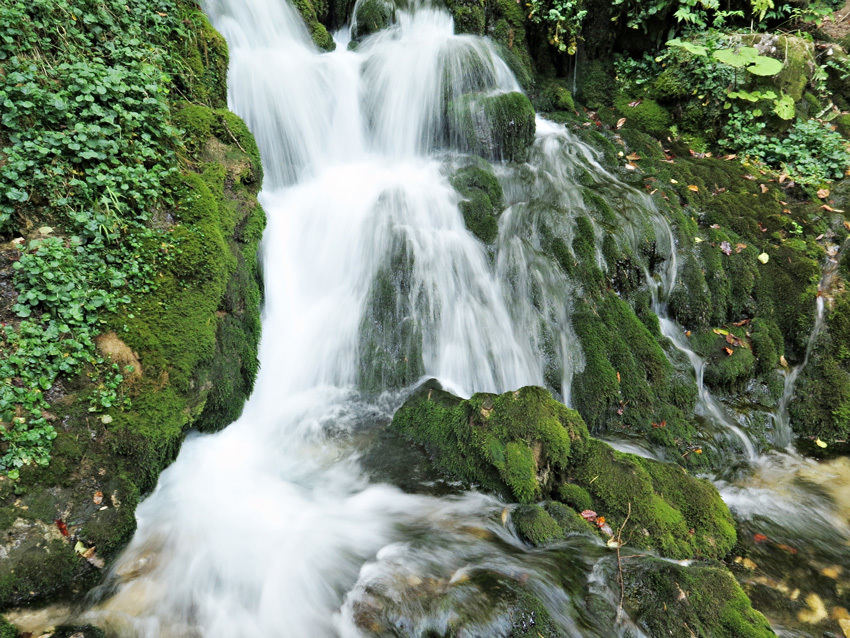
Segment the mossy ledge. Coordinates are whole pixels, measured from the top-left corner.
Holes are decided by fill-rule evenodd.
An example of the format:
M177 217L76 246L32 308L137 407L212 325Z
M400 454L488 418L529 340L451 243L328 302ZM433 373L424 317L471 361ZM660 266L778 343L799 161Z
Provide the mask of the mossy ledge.
M534 505L516 511L515 522L521 535L535 544L543 544L575 531L590 530L569 507L591 507L615 531L623 525L631 547L651 549L675 559L698 557L720 559L734 546L736 536L731 516L716 490L709 482L691 477L682 468L617 452L605 443L590 437L581 415L554 400L545 388L527 387L500 395L480 393L465 401L444 391L434 379L419 387L394 416L391 426L413 441L425 447L439 469L451 477L497 493L506 498L530 505L545 498L563 502L563 507L548 506L547 511L533 511Z
M174 459L189 427L215 431L237 417L256 377L262 291L256 251L266 220L256 197L263 179L257 145L244 123L226 109L227 45L192 1L175 0L169 5L189 31L189 39L171 44L170 67L163 69L171 81L169 121L180 131L168 207L158 206L150 223L169 232L173 242L160 248L174 255L161 266L149 293L134 295L131 302L104 318L101 353L123 366L132 361L135 369L118 388L119 396L129 400L100 413L89 412L87 397L98 390L85 373L56 383L49 391L50 419L57 432L48 466L22 466L18 481L0 475L0 610L78 596L101 577L104 565L120 551L135 531L135 508L141 497L154 487L161 471ZM21 233L45 223L34 213ZM59 216L47 205L43 215L54 220ZM64 234L60 224L53 221L55 235ZM79 554L93 548L87 559ZM8 628L0 622L0 634Z

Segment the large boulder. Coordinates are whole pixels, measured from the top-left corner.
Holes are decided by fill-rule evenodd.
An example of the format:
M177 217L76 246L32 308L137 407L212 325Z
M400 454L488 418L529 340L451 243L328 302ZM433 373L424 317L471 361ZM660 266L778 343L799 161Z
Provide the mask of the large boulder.
M422 385L396 413L391 426L426 449L439 469L451 477L500 494L505 498L528 504L545 499L564 502L564 507L590 505L595 515L594 528L606 539L617 536L620 529L632 547L649 548L676 559L696 557L721 558L733 547L736 537L732 517L712 483L689 476L681 467L617 452L607 444L590 437L581 415L553 399L547 389L527 387L500 395L478 393L466 401L443 390L434 379ZM551 509L545 513L525 509L515 512L525 537L538 545L557 537L553 523L560 520L570 523L562 530L566 533L582 530L561 508Z

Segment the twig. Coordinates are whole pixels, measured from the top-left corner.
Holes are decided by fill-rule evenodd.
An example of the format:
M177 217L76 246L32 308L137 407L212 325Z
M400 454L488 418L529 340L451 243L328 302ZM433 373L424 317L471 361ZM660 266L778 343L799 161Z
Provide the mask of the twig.
M621 554L620 550L622 543L621 539L623 530L631 515L631 504L629 500L627 515L617 532L617 550L618 576L620 587L620 596L617 613L617 621L619 622L623 611L624 593L624 581L621 558Z
M249 155L247 151L243 148L236 137L229 128L225 120L221 119L225 129L241 151L247 155Z

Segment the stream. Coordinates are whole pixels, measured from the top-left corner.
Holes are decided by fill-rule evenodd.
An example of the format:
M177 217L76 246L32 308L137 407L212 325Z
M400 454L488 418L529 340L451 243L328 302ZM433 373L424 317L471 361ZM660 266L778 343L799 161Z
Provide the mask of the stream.
M758 582L765 595L753 600L781 636L822 636L823 630L782 614L781 596L818 596L828 614L848 601L844 589L850 565L850 465L846 458L819 464L792 450L787 406L806 358L785 376L785 393L774 418L775 450L765 449L747 434L746 424L703 384L703 363L665 308L676 281L678 247L669 223L645 194L622 182L602 166L599 153L561 126L538 117L536 139L528 164L495 166L507 200L494 250L489 251L466 229L450 174L472 160L453 151L445 133L445 104L471 91L493 94L522 90L488 39L455 34L446 10L416 4L397 10L396 24L350 48L347 28L334 35L338 46L331 54L318 52L294 7L276 0L205 0L203 7L230 47L229 106L247 122L261 150L267 180L260 198L269 220L262 247L265 294L259 378L241 417L220 433L190 436L154 492L137 508L138 533L76 620L96 624L115 636L236 638L242 636L442 636L463 619L463 636L507 636L518 583L528 583L566 636L643 636L641 629L617 611L616 557L597 539L575 535L551 549L530 549L503 522L504 501L476 492L463 491L422 469L415 453L385 434L386 426L412 386L375 395L357 390L365 360L359 347L376 277L402 254L410 257L393 302L421 336L423 373L462 397L478 391L503 392L527 385L549 385L568 406L573 377L586 363L569 319L578 290L556 264L540 257L540 230L545 224L570 237L572 216L586 209L577 186L580 179L603 185L618 219L614 229L591 215L597 234L610 233L635 254L646 236L652 236L664 264L655 270L642 264L671 358L698 383L697 414L732 468L712 477L748 537L763 533L767 541L748 543L784 570ZM654 458L661 453L635 441L610 441L618 449ZM822 297L809 349L823 325ZM835 578L815 576L828 568L838 569Z

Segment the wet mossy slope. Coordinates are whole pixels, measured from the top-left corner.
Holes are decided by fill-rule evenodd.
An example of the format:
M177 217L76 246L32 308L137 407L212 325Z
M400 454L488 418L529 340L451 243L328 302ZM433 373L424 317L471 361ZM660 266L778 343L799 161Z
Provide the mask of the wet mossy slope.
M555 516L580 523L574 515L588 508L603 516L613 531L628 519L633 531L631 545L654 549L673 558L707 557L722 558L736 542L731 516L713 485L690 476L680 467L617 452L606 444L590 437L581 415L553 399L545 388L527 387L500 395L480 393L465 401L442 390L434 380L420 387L394 415L393 427L413 441L425 447L437 465L447 476L474 484L521 503L532 504L544 499L560 501L577 511L557 510ZM574 529L561 529L548 520L553 516L527 511L525 528L533 531L525 534L534 542L557 537ZM603 530L605 539L613 534Z
M123 68L113 55L116 41L143 56L151 48L162 53L165 118L174 131L169 152L156 160L172 164L159 196L138 204L148 226L164 239L140 247L158 256L145 291L132 291L126 301L98 315L97 357L120 366L121 376L105 378L115 398L107 405L92 400L104 392L104 378L85 366L81 373L61 376L43 393L50 406L46 417L55 429L49 465L23 464L16 479L0 475L0 608L77 595L99 579L105 564L124 546L136 528L134 510L141 497L153 488L162 469L174 459L188 429L217 430L238 416L257 374L261 289L257 249L266 220L256 198L263 178L257 146L244 123L226 108L227 47L223 38L211 27L195 3L184 0L165 0L116 17L94 1L75 4L87 34L101 45L90 53L117 74ZM41 201L39 206L23 205L3 240L4 265L21 258L12 236L31 240L49 222L51 235L65 239L72 234L63 221L67 212L61 201ZM64 17L43 11L42 3L20 4L24 22L36 34L59 26ZM4 290L16 285L14 268L2 268ZM11 302L0 307L3 321L18 324ZM150 34L147 43L128 38L135 28ZM154 10L166 23L156 28L147 23ZM61 49L44 49L42 55L62 55ZM15 60L0 62L8 73ZM0 142L9 133L0 127ZM154 161L140 156L139 165Z

